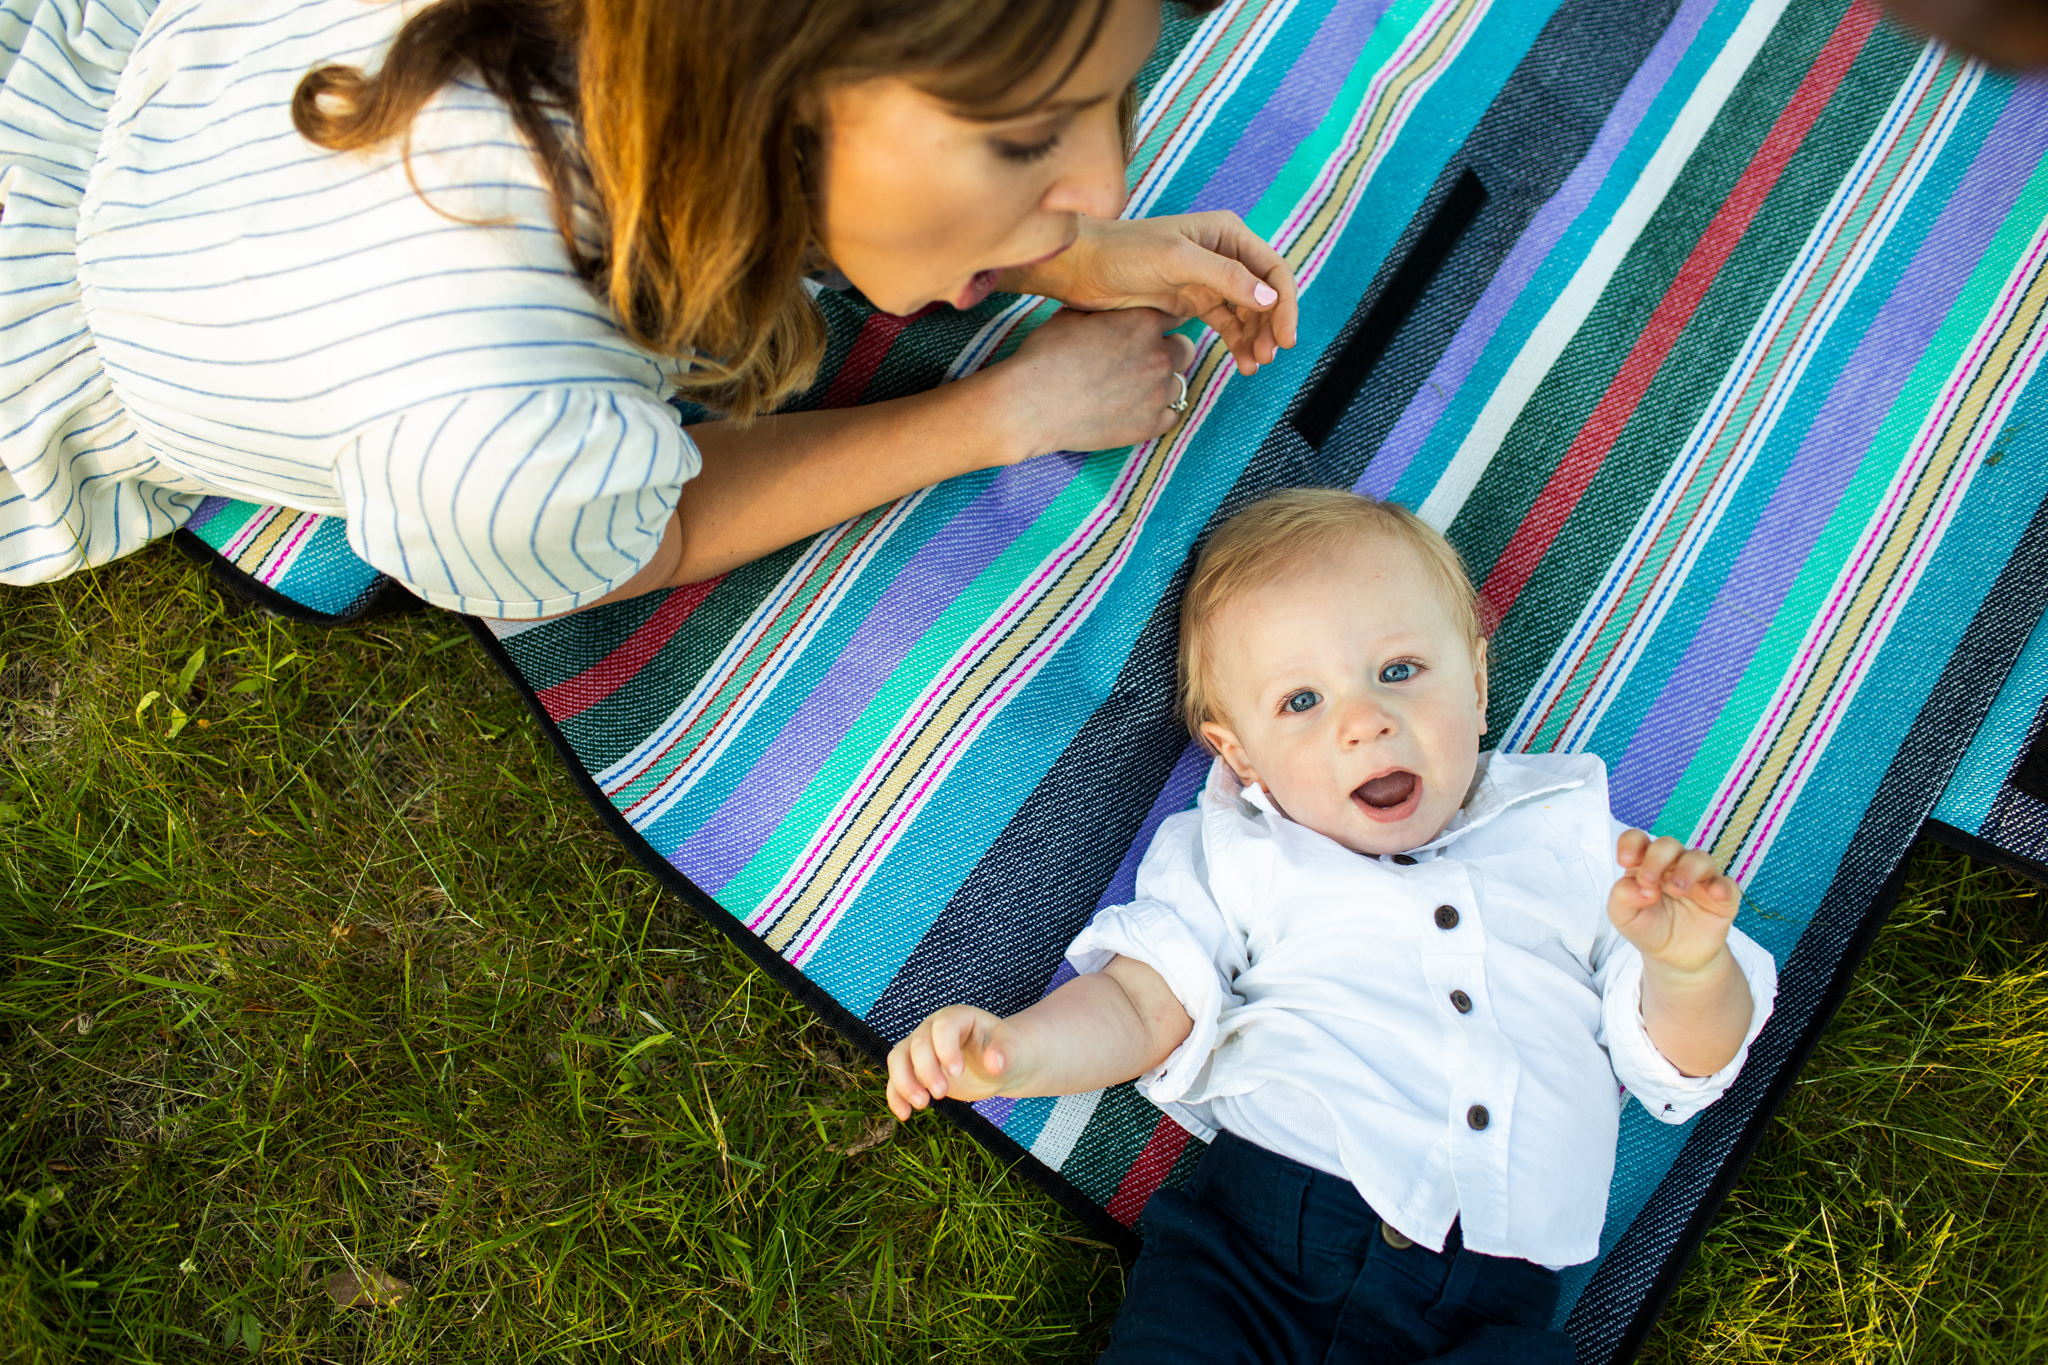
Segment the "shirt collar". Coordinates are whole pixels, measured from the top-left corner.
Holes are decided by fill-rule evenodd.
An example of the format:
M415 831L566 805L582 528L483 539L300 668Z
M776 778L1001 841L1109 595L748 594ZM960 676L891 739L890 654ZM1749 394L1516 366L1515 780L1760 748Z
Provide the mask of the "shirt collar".
M1489 751L1481 753L1472 791L1444 831L1433 840L1406 851L1409 856L1438 853L1460 837L1486 825L1512 808L1547 795L1584 786L1584 779L1565 777L1507 753ZM1234 806L1248 815L1247 806L1277 818L1285 818L1261 784L1242 785L1221 758L1213 760L1204 795Z

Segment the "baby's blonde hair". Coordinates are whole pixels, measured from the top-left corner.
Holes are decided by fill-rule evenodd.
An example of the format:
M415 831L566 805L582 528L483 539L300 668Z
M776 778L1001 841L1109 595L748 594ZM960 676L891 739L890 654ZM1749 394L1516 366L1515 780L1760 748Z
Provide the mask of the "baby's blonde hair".
M1181 605L1178 687L1183 719L1197 742L1209 747L1199 728L1206 721L1220 720L1212 689L1213 662L1208 635L1214 616L1231 600L1285 578L1305 561L1324 557L1352 537L1390 537L1415 549L1453 612L1461 616L1475 653L1486 635L1480 603L1459 553L1443 535L1402 506L1337 489L1298 488L1277 493L1251 505L1216 529L1200 552Z

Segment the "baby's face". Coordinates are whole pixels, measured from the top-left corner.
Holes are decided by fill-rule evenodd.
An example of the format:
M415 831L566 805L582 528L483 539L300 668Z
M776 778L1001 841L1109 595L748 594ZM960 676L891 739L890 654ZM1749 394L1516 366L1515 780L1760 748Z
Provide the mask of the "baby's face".
M1278 581L1227 603L1209 622L1214 691L1223 719L1204 724L1204 735L1244 783L1260 782L1290 819L1363 854L1402 852L1428 842L1443 830L1464 802L1474 777L1485 708L1485 661L1416 552L1399 539L1361 536L1324 562L1307 564Z

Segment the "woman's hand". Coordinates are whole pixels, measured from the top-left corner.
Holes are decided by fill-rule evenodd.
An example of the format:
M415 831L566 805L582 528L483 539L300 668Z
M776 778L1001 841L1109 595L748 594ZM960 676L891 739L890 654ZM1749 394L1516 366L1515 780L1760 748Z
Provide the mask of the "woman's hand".
M1193 363L1194 346L1184 337L1167 332L1179 322L1150 308L1136 307L1112 312L1080 313L1062 309L1029 336L1011 358L982 372L981 378L997 387L1000 419L1012 435L1007 443L1017 459L1063 450L1090 451L1134 445L1169 432L1182 415L1168 406L1180 396L1181 384L1173 377Z
M999 283L1002 289L1046 295L1075 308L1095 311L1148 307L1176 317L1198 316L1218 333L1232 352L1241 374L1249 375L1297 341L1297 289L1287 262L1233 213L1219 212L1130 220L1079 219L1080 234L1071 247L1047 262L1007 272Z

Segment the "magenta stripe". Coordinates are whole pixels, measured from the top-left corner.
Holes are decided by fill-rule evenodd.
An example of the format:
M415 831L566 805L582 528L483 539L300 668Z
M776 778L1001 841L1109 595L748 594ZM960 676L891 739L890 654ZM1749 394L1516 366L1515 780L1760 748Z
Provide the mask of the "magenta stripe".
M1319 125L1328 112L1391 0L1355 0L1334 7L1211 177L1193 199L1190 211L1225 209L1246 215L1257 203L1303 139Z
M1845 490L1908 379L2048 145L2048 85L2028 81L2017 87L1966 173L1832 388L1676 667L1635 729L1627 751L1610 773L1610 791L1617 816L1640 824L1655 821L1744 674Z
M1106 497L1096 505L1078 531L1068 536L1053 556L1040 562L1031 576L954 656L878 749L857 783L841 798L838 807L774 894L756 906L746 924L758 933L781 912L788 900L799 895L815 861L825 857L900 755L902 746L927 724L960 678L977 664L986 646L1007 631L1034 607L1045 584L1067 569L1081 549L1108 521L1138 478L1136 463L1125 464ZM878 837L886 841L888 830Z
M271 552L260 576L260 581L273 588L291 566L291 558L321 523L317 516L302 516L287 542Z
M927 769L915 790L900 804L887 828L871 841L860 864L844 878L803 944L789 958L799 965L835 922L842 910L864 887L870 870L888 853L901 829L920 812L928 792L950 773L962 750L976 737L988 718L1034 677L1041 666L1091 613L1097 601L1110 590L1132 552L1138 535L1134 529L1076 602L1065 610L1062 623L1036 644L1030 657L1014 668L1006 680L953 735L944 752ZM1139 507L1133 527L1141 529L1169 482L1184 445L1172 457ZM1202 405L1197 406L1183 437L1198 430L1221 385L1212 385ZM1029 596L1035 601L1041 594L1034 583ZM1098 532L1091 525L1086 534L1091 541ZM983 644L977 640L974 654L982 653ZM1121 491L1113 502L1122 503Z
M735 875L782 823L835 748L907 654L972 581L1043 513L1079 470L1082 456L1058 455L1003 469L977 499L959 512L909 559L833 662L725 801L670 857L672 863L701 885L719 889Z
M1660 39L1626 87L1586 155L1556 193L1534 216L1439 360L1428 381L1422 384L1360 479L1357 490L1380 499L1389 495L1423 446L1443 412L1494 337L1506 315L1571 225L1579 219L1691 44L1717 0L1685 0Z

